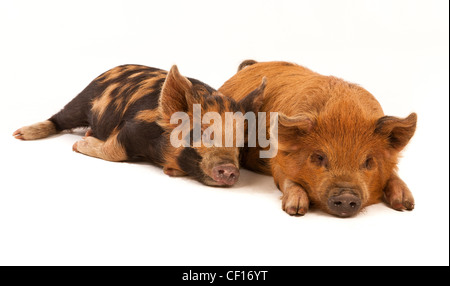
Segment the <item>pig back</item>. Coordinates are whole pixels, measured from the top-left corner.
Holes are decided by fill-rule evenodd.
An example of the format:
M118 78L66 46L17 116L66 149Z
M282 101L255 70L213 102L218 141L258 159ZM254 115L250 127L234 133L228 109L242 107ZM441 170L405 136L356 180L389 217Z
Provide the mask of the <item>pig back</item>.
M266 62L262 63L256 63L246 67L237 73L225 83L219 90L225 95L239 101L259 85L263 77L267 77L267 84L264 96L264 102L260 109L263 112L281 112L289 116L294 116L301 113L318 114L329 105L339 104L339 102L344 101L358 107L363 112L375 118L383 116L383 112L381 107L377 100L365 89L355 84L349 83L341 79L331 76L324 76L296 64L285 62Z

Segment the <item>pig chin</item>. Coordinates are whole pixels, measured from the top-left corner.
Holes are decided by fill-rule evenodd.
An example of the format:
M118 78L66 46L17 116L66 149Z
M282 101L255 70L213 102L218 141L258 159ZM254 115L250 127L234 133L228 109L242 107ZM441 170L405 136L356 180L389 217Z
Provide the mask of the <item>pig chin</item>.
M362 208L365 199L363 195L362 187L358 185L345 182L337 182L329 185L324 193L325 194L322 200L322 204L325 208L327 212L338 217L345 218L354 216L359 213Z

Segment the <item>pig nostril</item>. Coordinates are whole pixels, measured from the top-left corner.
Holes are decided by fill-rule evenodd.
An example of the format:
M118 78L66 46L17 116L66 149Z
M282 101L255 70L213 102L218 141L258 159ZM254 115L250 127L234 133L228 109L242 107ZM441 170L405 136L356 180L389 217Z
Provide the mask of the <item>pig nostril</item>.
M239 177L239 169L237 169L234 165L230 164L225 164L223 165L217 166L213 168L211 176L213 180L217 182L221 185L232 185L237 182L237 181Z
M348 217L353 215L357 213L361 206L361 200L355 195L347 193L343 193L345 194L341 194L329 197L328 202L328 206L331 213L336 215L340 217Z

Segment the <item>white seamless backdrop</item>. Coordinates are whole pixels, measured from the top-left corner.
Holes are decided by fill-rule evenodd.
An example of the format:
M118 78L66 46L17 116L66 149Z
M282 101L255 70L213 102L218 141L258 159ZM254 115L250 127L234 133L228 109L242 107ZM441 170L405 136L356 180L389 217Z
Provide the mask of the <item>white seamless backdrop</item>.
M0 186L0 265L449 265L449 2L440 0L404 0L234 1L83 1L18 1L0 1L0 90L2 104L0 136L2 167ZM416 197L416 209L411 212L397 212L382 204L369 207L355 218L339 219L314 210L303 217L290 217L281 210L280 194L271 178L243 170L238 184L232 188L210 188L188 178L172 178L165 176L160 168L146 164L111 163L72 152L72 144L81 137L79 133L60 135L47 139L29 142L14 140L12 132L22 126L46 119L59 110L99 74L116 65L134 63L168 69L176 63L182 74L199 79L216 88L234 74L240 61L251 58L259 61L282 60L295 62L323 74L334 75L359 84L375 95L388 115L405 116L414 111L419 114L418 128L399 165L399 172Z

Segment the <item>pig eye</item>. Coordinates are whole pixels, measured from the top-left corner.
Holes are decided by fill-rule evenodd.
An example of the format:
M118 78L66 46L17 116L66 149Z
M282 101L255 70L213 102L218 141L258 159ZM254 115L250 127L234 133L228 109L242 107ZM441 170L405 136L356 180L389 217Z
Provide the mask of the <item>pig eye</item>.
M364 163L363 166L363 168L369 170L373 169L375 165L375 161L374 161L373 157L368 157Z
M310 158L311 162L316 165L320 167L328 167L328 161L326 155L318 153L313 153Z

